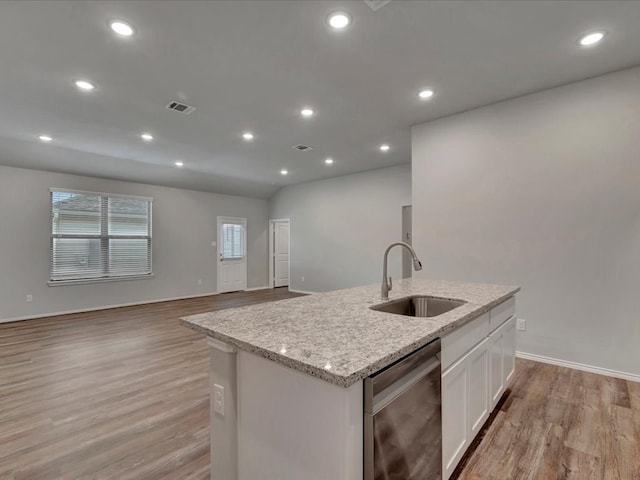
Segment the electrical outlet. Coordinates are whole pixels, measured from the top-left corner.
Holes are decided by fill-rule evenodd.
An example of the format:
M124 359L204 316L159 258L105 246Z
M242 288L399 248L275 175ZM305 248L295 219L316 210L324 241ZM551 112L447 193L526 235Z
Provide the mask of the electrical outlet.
M212 247L216 247L217 246L216 241L212 241L211 244Z
M520 331L526 331L526 320L524 319L517 319L517 330Z
M32 303L33 301L33 296L31 295L26 295L25 300L28 303Z
M202 279L198 279L197 282L198 285L202 285Z
M303 276L301 276L301 282L304 282L305 281L305 277Z
M214 411L220 415L224 417L224 387L218 384L214 384Z

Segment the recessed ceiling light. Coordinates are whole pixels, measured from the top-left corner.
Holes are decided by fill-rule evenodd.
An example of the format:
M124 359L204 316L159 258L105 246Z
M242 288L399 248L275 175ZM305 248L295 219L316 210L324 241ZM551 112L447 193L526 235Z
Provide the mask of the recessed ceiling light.
M381 152L386 152L390 150L390 145L386 144L381 144L379 148Z
M423 89L425 90L421 90L418 94L419 98L423 99L427 99L431 98L434 94L434 91L431 89Z
M174 162L174 164L176 167L183 167L184 165L185 164L181 161L178 161Z
M119 20L115 20L110 23L110 27L113 31L119 35L126 37L132 36L135 32L134 28L129 24L123 21Z
M300 111L300 112L303 117L309 117L313 116L315 112L314 111L313 109L306 107Z
M247 141L250 141L254 139L254 137L253 133L249 132L244 132L242 135L243 139Z
M329 16L328 21L329 25L335 29L343 29L347 27L351 23L351 19L349 15L343 12L334 12Z
M326 163L324 164L330 165L334 163L332 162L334 162L332 158L326 158L324 162Z
M95 85L88 81L84 80L79 80L75 82L75 85L80 89L86 91L90 91L95 89Z
M605 36L605 32L600 31L596 32L592 32L581 37L579 41L580 45L585 46L591 46L596 44L600 42Z
M143 133L139 136L145 141L149 141L148 142L153 140L155 138L149 133Z
M288 170L284 169L283 169L280 171L281 175L286 175L288 174Z
M41 135L38 137L41 141L45 142L49 142L53 140L54 139L50 136L46 135Z

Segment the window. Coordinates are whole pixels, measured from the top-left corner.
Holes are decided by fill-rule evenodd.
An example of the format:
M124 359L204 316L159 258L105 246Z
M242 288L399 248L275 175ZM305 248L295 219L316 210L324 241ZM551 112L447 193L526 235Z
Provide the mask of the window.
M225 260L241 259L245 256L243 226L242 224L234 223L223 223L222 226L223 245L222 252L222 259Z
M150 198L122 196L108 194L51 189L51 269L50 276L51 284L73 281L89 281L147 276L152 276L152 247L151 222L152 202Z

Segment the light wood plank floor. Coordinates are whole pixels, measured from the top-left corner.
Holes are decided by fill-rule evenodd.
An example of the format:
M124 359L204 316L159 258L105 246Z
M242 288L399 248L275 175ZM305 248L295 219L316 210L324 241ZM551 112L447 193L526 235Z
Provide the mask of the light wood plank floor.
M627 381L535 362L518 359L513 388L502 398L502 404L489 421L451 478L453 480L549 480L571 479L578 480L640 480L640 383Z
M177 324L179 316L300 296L282 289L229 294L33 320L0 325L0 480L108 480L209 479L209 440L208 355L205 337Z
M298 296L283 289L276 289L138 306L0 325L0 480L165 480L209 480L208 352L203 337L177 324L178 316ZM516 377L512 389L453 478L460 480L562 479L595 480L640 480L640 384L518 359Z

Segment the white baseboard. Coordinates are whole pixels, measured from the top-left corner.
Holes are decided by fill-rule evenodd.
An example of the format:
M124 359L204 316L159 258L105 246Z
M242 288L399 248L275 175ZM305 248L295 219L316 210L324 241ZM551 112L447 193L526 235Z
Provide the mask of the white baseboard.
M0 323L6 323L27 320L56 316L79 313L104 310L108 309L157 303L179 300L189 299L202 297L218 295L217 291L216 292L208 293L175 297L151 300L126 303L70 310L17 317L4 319L0 318ZM248 292L272 288L268 286L262 286L260 287L254 287L243 290Z
M259 290L270 289L273 287L267 286L261 286L259 287L254 287L245 289L244 291L254 291Z
M175 297L151 300L134 302L127 303L86 308L65 311L46 313L34 315L29 315L21 317L17 317L4 319L0 319L0 323L6 323L27 320L56 316L97 311L116 308L141 305L188 299L217 295L217 293L208 293Z
M303 294L312 295L320 292L316 292L303 290L289 288L289 291L295 293L299 293Z
M640 382L640 375L603 368L559 359L517 351L515 355L519 358L540 362L583 371L617 378L630 381Z

